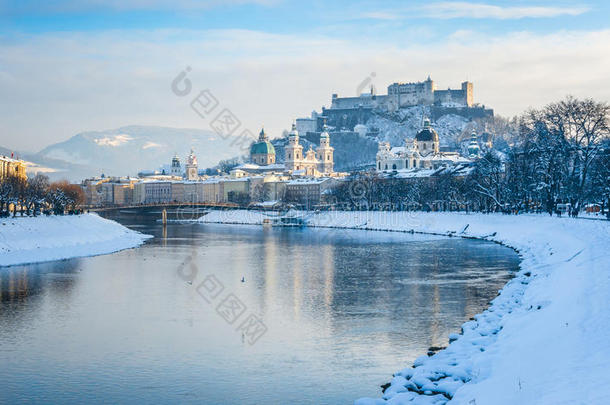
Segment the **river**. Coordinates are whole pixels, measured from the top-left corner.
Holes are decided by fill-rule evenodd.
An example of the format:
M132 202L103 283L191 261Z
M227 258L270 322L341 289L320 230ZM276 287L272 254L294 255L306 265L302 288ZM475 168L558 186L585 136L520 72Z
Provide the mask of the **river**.
M462 323L483 309L518 268L519 258L513 250L490 242L431 236L354 230L265 228L261 226L169 223L165 229L152 218L121 215L120 222L156 237L141 247L109 255L5 268L0 271L0 403L137 403L274 404L352 404L355 398L381 395L380 385L389 381L393 372L408 366L432 346L447 346L448 334L458 332Z

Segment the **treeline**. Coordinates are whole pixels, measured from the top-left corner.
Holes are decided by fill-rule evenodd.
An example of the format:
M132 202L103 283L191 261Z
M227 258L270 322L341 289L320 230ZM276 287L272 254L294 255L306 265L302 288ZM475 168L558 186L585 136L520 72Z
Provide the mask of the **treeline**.
M572 216L577 216L587 204L598 204L604 212L610 205L610 107L605 103L597 102L591 99L580 100L570 97L562 101L550 104L540 109L529 110L516 120L511 144L502 152L495 150L489 151L475 162L468 175L457 175L450 173L418 179L402 179L391 175L383 177L370 173L351 178L332 191L332 199L353 209L380 209L455 210L514 213L529 212L567 213Z
M66 181L50 182L48 177L44 175L39 174L26 180L15 176L11 176L0 179L0 215L5 216L14 215L37 215L41 213L50 214L62 215L67 212L74 213L78 211L78 207L84 202L84 192L78 185L72 184Z

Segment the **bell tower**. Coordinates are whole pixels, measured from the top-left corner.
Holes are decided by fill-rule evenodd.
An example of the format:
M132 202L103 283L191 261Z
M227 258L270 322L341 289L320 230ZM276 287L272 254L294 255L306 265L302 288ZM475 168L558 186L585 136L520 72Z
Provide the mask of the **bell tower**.
M323 173L328 174L333 172L334 160L333 154L334 148L330 146L330 136L328 132L328 127L324 124L323 131L320 136L320 145L317 149L317 155L320 162L319 165L319 171Z
M190 181L194 181L198 179L198 168L197 159L194 153L194 149L191 149L190 153L187 159L186 168L186 179Z
M294 123L293 122L292 127L288 137L289 139L288 145L285 148L285 169L291 171L303 169L300 164L303 159L303 146L299 144L299 134Z

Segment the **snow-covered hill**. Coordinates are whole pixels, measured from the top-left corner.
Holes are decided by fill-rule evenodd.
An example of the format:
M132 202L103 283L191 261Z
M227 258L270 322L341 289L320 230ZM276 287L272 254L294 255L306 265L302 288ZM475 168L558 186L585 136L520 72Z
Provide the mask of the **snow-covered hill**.
M417 132L421 130L424 117L429 117L430 113L429 109L425 107L417 106L413 107L402 108L392 113L376 113L367 121L366 125L370 131L378 131L377 141L389 142L393 146L403 146L405 138L414 138ZM469 120L461 116L451 114L447 114L440 117L432 123L434 128L439 135L440 145L455 148L461 139L464 131L469 126Z

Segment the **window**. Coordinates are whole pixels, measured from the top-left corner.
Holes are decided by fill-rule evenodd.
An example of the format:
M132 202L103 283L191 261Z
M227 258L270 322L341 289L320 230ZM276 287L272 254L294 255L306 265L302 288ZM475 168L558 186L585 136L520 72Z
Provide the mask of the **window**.
M385 166L385 170L387 170L388 169L388 165L386 164Z
M393 170L396 170L396 164L393 164L392 167Z
M288 159L290 159L291 158L291 154L289 153L288 155Z
M423 150L426 150L426 143L424 143L423 146Z
M378 170L381 170L381 164L379 161L378 166Z

